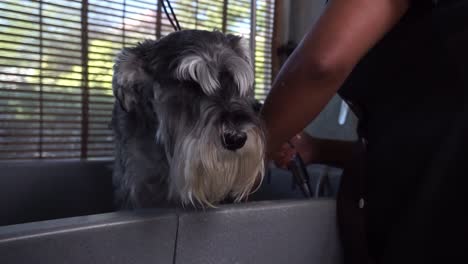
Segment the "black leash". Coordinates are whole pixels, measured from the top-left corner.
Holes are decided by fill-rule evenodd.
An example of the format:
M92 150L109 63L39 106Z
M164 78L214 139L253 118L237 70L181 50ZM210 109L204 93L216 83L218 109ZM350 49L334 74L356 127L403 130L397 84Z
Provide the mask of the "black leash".
M298 185L303 195L307 198L312 198L313 196L313 191L310 184L310 178L305 165L301 157L297 151L296 153L288 164L288 169L292 174L294 182ZM288 144L289 144L291 148L295 148L293 144L289 141L288 140Z
M171 4L169 0L160 0L162 6L167 17L169 21L173 27L175 31L180 31L181 29L181 27L173 9ZM166 1L170 10L171 14L170 15L167 9L165 3ZM172 18L171 16L172 14Z

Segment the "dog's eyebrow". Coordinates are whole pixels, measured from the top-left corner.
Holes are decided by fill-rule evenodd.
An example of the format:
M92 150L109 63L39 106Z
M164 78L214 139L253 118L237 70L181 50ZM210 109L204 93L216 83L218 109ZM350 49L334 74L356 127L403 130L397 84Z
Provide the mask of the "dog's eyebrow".
M214 94L217 88L219 88L220 84L215 74L214 69L210 69L209 65L207 63L202 56L193 54L185 57L180 61L179 65L176 70L176 75L178 79L182 80L186 80L191 79L197 82L202 87L203 91L207 94Z
M241 96L246 96L251 88L252 88L254 80L254 76L252 66L239 56L230 56L226 61L226 67L233 77L233 78L239 89Z
M254 78L253 70L251 64L234 51L232 48L221 45L213 45L213 49L208 50L192 49L189 54L182 54L175 72L176 78L180 80L195 80L206 94L211 95L215 93L220 88L219 73L226 70L231 74L240 92L241 96L247 95L253 84Z

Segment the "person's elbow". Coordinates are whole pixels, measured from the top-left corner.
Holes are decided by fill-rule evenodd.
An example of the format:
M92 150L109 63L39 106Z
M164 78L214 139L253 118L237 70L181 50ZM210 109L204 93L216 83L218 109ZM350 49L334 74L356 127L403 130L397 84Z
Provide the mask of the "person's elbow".
M343 80L348 75L352 68L351 64L333 56L321 55L314 56L309 56L305 58L304 65L304 73L305 77L311 81L324 81Z

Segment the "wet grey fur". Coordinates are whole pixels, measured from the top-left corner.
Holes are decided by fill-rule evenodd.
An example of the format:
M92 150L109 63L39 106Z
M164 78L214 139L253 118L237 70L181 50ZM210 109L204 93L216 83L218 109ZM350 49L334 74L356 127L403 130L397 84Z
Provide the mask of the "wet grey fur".
M114 175L115 197L116 207L123 209L180 205L212 206L226 198L241 202L252 190L255 180L263 177L264 169L263 164L264 136L260 120L252 107L255 103L253 89L253 70L248 49L240 37L214 32L194 30L185 30L170 34L158 41L148 40L132 48L126 48L119 53L114 66L113 89L116 100L114 105L112 125L116 141ZM233 151L223 148L223 136L226 131L242 131L249 135L243 148Z

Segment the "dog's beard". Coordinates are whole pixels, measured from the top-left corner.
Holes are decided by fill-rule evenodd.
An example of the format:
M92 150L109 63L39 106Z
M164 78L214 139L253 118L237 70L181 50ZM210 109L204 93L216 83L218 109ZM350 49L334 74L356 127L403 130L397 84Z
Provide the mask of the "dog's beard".
M196 128L180 138L175 142L173 155L170 159L170 174L172 182L169 194L171 198L179 198L183 205L191 204L195 206L211 207L228 197L232 198L236 202L242 201L252 192L255 184L263 180L264 172L264 135L260 128L252 126L245 131L248 137L244 146L235 152L223 148L219 139L219 131L211 124L201 130Z

